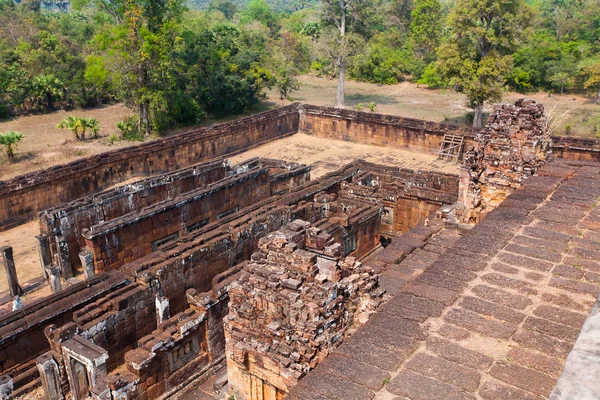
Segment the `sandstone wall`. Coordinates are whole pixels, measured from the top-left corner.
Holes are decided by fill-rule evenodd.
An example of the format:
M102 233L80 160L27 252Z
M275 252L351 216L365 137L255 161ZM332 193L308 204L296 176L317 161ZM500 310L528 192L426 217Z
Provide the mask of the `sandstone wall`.
M44 328L51 324L62 325L72 320L74 312L108 292L127 284L125 277L119 271L115 271L110 274L101 274L88 281L73 285L59 292L28 304L23 308L4 315L0 319L0 364L1 372L6 372L17 365L26 363L48 349L48 342L44 334Z
M159 203L142 211L138 214L130 214L103 224L93 226L91 230L83 233L88 247L94 255L94 267L97 272L115 269L155 251L157 242L174 234L173 242L191 231L196 224L207 224L221 219L223 214L233 213L270 196L270 190L268 169L263 168L253 170L214 184L205 189L200 189L168 202Z
M395 147L430 153L438 153L445 133L448 133L465 136L464 148L466 149L473 145L473 138L474 132L470 127L448 125L427 121L380 114L306 105L303 105L301 113L300 131L319 137L380 146Z
M155 141L86 158L67 164L20 176L8 181L0 181L0 230L11 228L35 217L37 212L102 190L132 177L162 173L186 167L201 161L244 150L261 143L286 136L297 132L299 123L298 105L294 104L283 108L238 119L234 121L206 128L201 128Z
M39 216L41 232L47 235L49 243L54 244L58 241L66 243L69 253L69 260L74 270L80 272L81 263L78 254L85 246L85 240L82 234L83 230L97 224L109 221L133 212L139 212L144 208L159 202L173 199L183 194L225 178L228 171L227 163L223 158L215 161L197 165L160 176L143 180L79 199L41 212ZM60 246L50 246L51 250L55 250ZM50 255L54 256L57 251L52 251Z

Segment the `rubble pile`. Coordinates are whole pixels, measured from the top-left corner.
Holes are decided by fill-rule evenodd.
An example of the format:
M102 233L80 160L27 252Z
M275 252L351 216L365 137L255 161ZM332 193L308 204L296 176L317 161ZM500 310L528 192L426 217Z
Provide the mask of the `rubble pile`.
M513 104L497 105L489 118L486 126L476 137L476 146L465 153L460 173L458 215L463 223L476 223L486 214L498 205L529 176L533 175L539 168L552 158L551 141L547 117L543 105L528 99L519 99Z
M370 268L364 267L352 257L342 258L342 245L335 243L318 229L303 221L296 220L283 229L270 234L259 241L259 252L254 253L236 282L232 283L229 290L229 314L225 319L226 352L228 361L228 377L236 399L250 400L256 398L252 393L258 379L274 393L286 393L307 372L318 364L340 343L351 328L362 324L381 302L384 292L378 288L378 276Z

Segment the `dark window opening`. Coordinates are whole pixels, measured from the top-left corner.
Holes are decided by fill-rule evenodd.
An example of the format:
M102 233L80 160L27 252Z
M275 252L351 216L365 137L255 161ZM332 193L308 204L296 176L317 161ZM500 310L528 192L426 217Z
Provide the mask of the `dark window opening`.
M175 242L179 237L179 236L178 232L174 233L152 242L152 251L156 251L163 247L164 247L170 243Z
M238 212L239 208L238 206L237 206L233 208L225 211L217 215L217 219L220 219L232 214Z
M196 231L209 224L210 220L211 219L207 218L203 220L195 223L187 227L187 232L190 233Z

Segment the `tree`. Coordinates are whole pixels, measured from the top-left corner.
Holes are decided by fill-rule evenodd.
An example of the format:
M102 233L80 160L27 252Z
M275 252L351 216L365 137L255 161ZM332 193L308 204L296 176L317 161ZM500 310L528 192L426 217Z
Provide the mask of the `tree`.
M581 73L585 79L584 84L584 89L593 88L597 89L597 101L600 101L600 57L585 60L581 62L580 67Z
M208 8L209 11L216 10L222 12L226 19L231 20L238 10L238 9L236 4L229 0L213 0L210 4Z
M442 24L441 21L441 6L439 0L416 0L413 11L411 12L410 35L410 40L413 50L419 58L429 61L435 56L435 52L440 44Z
M90 117L86 118L82 118L81 120L81 124L83 131L83 135L85 135L85 132L88 127L92 132L94 138L97 138L100 129L100 125L98 120L94 118Z
M279 91L281 100L288 99L289 94L300 89L300 85L295 75L295 73L291 65L284 65L277 69L276 76L276 86Z
M57 128L62 129L67 129L71 131L74 135L77 140L83 140L85 137L85 129L81 119L71 115L69 115L60 122L57 126ZM79 129L82 129L82 133L80 137L79 133Z
M450 36L447 42L441 46L438 52L439 60L436 68L448 79L450 84L467 95L469 106L475 110L473 125L477 128L483 128L483 106L485 101L499 101L502 96L505 78L512 68L512 53L516 48L522 33L530 18L530 11L522 0L458 0L449 18Z
M17 147L18 142L19 142L23 139L23 135L20 133L12 131L8 131L3 134L0 134L0 145L4 147L6 156L11 161L14 157L15 151Z
M368 2L361 0L323 0L322 21L324 25L334 27L334 30L329 32L328 38L326 40L331 52L334 56L333 59L338 71L338 87L336 95L336 108L345 108L344 93L344 87L345 75L348 59L350 57L356 53L357 45L361 40L362 36L366 35L372 14L376 8L376 2Z
M177 45L180 40L178 36L178 26L183 10L182 0L125 0L123 7L116 7L117 11L122 9L122 23L96 37L96 43L104 58L103 63L116 80L126 104L137 110L138 130L141 134L148 134L154 131L160 131L170 124L169 106L176 83L175 79L180 66L176 57Z

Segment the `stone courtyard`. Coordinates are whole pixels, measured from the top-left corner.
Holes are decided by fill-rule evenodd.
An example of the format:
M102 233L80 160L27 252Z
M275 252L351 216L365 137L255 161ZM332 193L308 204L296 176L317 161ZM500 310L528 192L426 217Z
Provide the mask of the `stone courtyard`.
M1 398L112 399L360 400L365 399L592 399L600 396L594 377L600 368L597 300L600 295L600 147L597 141L551 138L543 107L528 99L496 107L483 131L418 120L298 104L23 176L0 184L0 234L4 292L0 314L0 394ZM450 156L437 156L447 141L461 139ZM19 244L9 239L34 234Z

